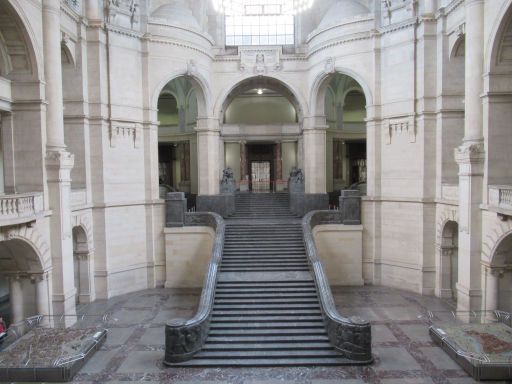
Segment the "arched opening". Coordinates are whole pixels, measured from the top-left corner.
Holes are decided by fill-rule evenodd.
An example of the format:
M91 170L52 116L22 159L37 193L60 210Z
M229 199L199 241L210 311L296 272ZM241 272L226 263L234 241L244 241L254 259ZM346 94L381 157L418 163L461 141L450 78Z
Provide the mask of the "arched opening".
M162 199L168 191L178 191L185 192L190 201L197 193L197 144L195 128L197 124L198 112L198 102L196 89L191 79L185 76L181 76L170 81L161 91L158 101L158 119L159 123L158 136L159 164L159 174L160 194Z
M499 243L494 253L490 267L487 271L485 285L486 300L485 307L489 310L495 310L495 309L512 312L512 234L508 234Z
M39 314L46 314L50 313L49 304L49 294L48 290L47 277L42 268L39 258L37 254L30 244L20 239L13 239L0 242L0 316L2 316L8 325L18 326L22 324L25 318Z
M453 150L462 143L464 135L464 129L465 107L464 103L465 91L465 35L460 31L457 33L453 33L443 38L446 45L446 51L445 60L441 68L442 74L439 78L443 104L450 107L443 108L437 122L437 134L440 141L440 154L437 167L440 173L441 179L441 183L446 186L454 185L458 185L459 179L459 167L455 160Z
M440 256L439 271L440 277L439 282L440 286L439 288L440 296L443 298L457 300L457 292L456 285L458 281L458 223L454 221L448 221L444 226L442 233L440 248Z
M31 192L32 185L38 184L37 176L25 171L40 163L41 146L37 138L26 140L27 137L34 137L34 133L40 128L41 114L34 108L25 107L23 103L16 104L18 95L24 100L37 100L43 98L35 87L27 87L27 83L37 81L39 70L36 61L36 57L30 37L21 16L9 1L1 1L0 6L0 66L0 193ZM15 104L18 112L15 114L11 112ZM17 156L16 161L14 155L23 153L23 156ZM20 169L17 175L15 169Z
M512 154L510 150L512 143L512 131L509 124L512 119L512 46L510 42L512 38L512 6L510 6L499 25L492 47L489 66L489 74L486 78L486 92L483 103L484 109L484 136L487 140L487 172L489 185L512 185L512 174L509 169L512 161Z
M91 284L92 278L91 274L92 270L91 265L91 256L86 231L80 226L75 226L72 231L73 246L74 266L74 277L76 292L76 303L79 304L87 303L91 302Z
M327 134L326 168L327 176L327 192L331 193L334 202L339 195L341 189L358 189L366 195L367 170L366 151L366 108L367 102L361 85L353 78L344 74L336 73L329 79L325 94L324 111L328 127Z
M259 192L280 192L287 189L288 176L293 167L299 166L299 154L300 122L302 118L302 109L294 94L285 84L278 80L270 77L259 76L247 79L236 85L227 96L222 106L221 118L223 122L222 129L222 142L224 149L223 166L231 168L238 188L242 192L248 191Z

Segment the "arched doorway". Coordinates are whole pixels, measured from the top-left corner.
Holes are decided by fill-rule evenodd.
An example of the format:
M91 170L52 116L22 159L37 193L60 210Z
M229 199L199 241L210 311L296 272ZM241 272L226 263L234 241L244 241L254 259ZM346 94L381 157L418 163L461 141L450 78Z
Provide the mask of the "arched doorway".
M512 233L508 233L498 244L494 252L490 266L486 269L484 287L485 285L485 303L484 308L488 310L495 310L495 309L512 312Z
M366 99L361 85L354 78L338 73L333 75L328 83L325 95L324 111L328 128L327 133L326 169L327 192L333 194L333 201L337 200L341 189L359 189L362 194L366 194L367 171L366 148Z
M91 256L86 232L81 226L77 226L72 229L73 243L74 269L74 277L76 292L76 298L75 303L80 304L91 302L91 284L92 278L91 274L92 270L91 265Z
M221 134L221 147L223 147L223 168L230 167L233 171L238 189L242 192L248 191L261 192L280 192L287 189L288 175L293 167L300 166L301 160L300 122L302 118L302 109L293 92L283 83L277 79L263 76L259 76L244 80L233 87L223 102L221 114L222 123Z
M39 314L50 314L49 299L48 273L44 271L37 253L30 244L20 239L13 239L0 242L0 296L2 299L0 306L0 316L4 317L8 325L21 326L25 318Z
M198 102L193 82L185 75L172 80L162 89L158 101L158 116L159 126L158 135L160 196L163 198L166 192L173 191L185 192L190 199L197 195L198 189L197 162L197 144L195 128L197 123L198 113Z
M440 276L439 283L440 284L439 291L440 297L448 299L452 299L456 301L457 297L457 289L456 285L458 281L458 223L454 221L448 221L444 226L442 233L440 248L440 253L439 272Z

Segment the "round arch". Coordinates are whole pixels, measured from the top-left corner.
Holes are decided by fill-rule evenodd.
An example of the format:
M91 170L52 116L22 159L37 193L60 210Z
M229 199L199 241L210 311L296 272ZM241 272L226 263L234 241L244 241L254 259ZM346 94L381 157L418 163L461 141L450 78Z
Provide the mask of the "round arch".
M7 32L11 38L16 38L20 40L24 49L24 53L15 47L15 51L11 53L8 48L4 51L7 56L7 60L12 64L9 56L13 55L19 56L20 54L26 56L26 67L21 68L17 68L11 65L11 77L16 79L16 76L23 76L25 79L28 74L33 79L41 79L44 75L42 52L41 52L37 44L32 43L36 40L36 35L32 29L29 19L23 10L19 0L7 0L0 3L0 13L4 13L14 20L15 26L13 30L12 26L4 25L0 25L0 34L2 35ZM8 27L12 29L7 31Z
M203 117L210 116L209 111L211 111L211 93L206 79L196 72L192 74L186 71L179 71L162 78L158 83L152 95L151 104L152 109L156 111L158 108L158 101L164 87L170 82L181 77L186 77L191 83L196 95L198 107L198 116Z
M318 74L313 82L313 84L310 95L311 116L321 116L324 114L325 106L325 96L330 82L335 75L344 75L352 78L359 84L365 97L367 107L374 104L373 94L369 86L359 74L351 70L336 66L332 72L327 72L323 71Z
M299 123L301 123L304 117L308 114L307 102L301 97L299 92L290 84L276 77L268 75L258 75L256 76L249 76L238 80L229 87L224 93L220 95L215 104L214 111L214 117L222 122L224 113L227 107L235 97L247 90L262 86L279 92L290 101L295 108L298 118Z
M449 57L450 61L451 61L458 57L462 57L461 52L461 48L466 46L465 45L465 34L461 34L453 43L449 51Z
M507 0L502 6L499 12L495 23L492 23L493 27L485 47L484 58L485 58L484 67L484 73L492 72L498 65L498 56L499 56L502 38L507 28L512 22L512 0Z

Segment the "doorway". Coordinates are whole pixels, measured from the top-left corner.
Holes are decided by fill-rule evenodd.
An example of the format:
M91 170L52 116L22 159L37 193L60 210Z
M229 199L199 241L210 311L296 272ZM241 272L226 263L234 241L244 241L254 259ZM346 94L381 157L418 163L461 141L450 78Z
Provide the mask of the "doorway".
M266 161L252 161L251 164L251 169L252 191L255 192L271 192L270 173L270 162Z
M275 176L275 167L276 145L272 143L273 144L247 144L247 163L250 168L250 190L254 192L270 192L274 190Z

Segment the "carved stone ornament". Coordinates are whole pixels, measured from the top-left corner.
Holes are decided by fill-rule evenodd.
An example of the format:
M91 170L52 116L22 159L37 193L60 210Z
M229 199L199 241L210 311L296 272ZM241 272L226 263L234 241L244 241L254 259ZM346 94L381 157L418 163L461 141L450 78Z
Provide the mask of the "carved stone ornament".
M324 68L324 72L327 74L331 74L335 72L335 58L331 57L330 57L325 60Z
M468 163L466 164L473 163L479 163L484 161L485 157L485 151L483 142L476 143L465 143L455 149L455 158L457 163L461 164Z
M392 138L397 135L407 134L410 143L416 143L416 131L415 127L414 120L410 118L400 118L398 119L390 119L386 124L385 134L386 142L388 145L392 143Z
M189 76L193 76L197 74L198 73L197 66L194 60L189 60L187 63L187 75Z
M115 125L110 126L110 146L113 148L117 147L120 142L126 141L132 144L134 148L139 148L141 143L141 129L137 125L129 126Z
M240 47L240 60L239 69L243 72L249 70L256 74L262 74L281 70L281 65L280 60L282 52L282 47L270 47L266 48L258 47Z

